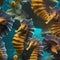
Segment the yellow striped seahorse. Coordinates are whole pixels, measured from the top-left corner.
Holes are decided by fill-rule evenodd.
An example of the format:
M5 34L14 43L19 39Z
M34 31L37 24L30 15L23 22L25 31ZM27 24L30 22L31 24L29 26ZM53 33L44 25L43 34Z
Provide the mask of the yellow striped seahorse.
M53 5L54 7L55 3L59 2L56 0L32 0L31 2L31 6L34 11L35 14L44 20L47 25L54 17L55 17L56 13L51 11L50 5ZM49 3L52 2L54 4Z
M16 34L15 34L12 42L14 46L15 50L16 48L17 55L14 56L14 60L18 60L22 55L25 48L25 42L28 41L27 39L32 36L33 33L32 33L34 29L33 28L33 24L31 19L29 20L25 19L27 20L23 20L21 23L21 26L19 28L16 32Z
M59 60L60 58L60 39L54 35L46 35L45 39L43 40L44 50L48 52L52 53L54 59Z
M41 60L42 58L42 54L43 50L40 48L42 47L39 43L38 41L34 41L31 46L32 47L34 47L30 56L30 60Z
M30 38L28 46L23 54L22 60L41 60L42 59L42 55L43 49L42 51L43 48L41 43L40 45L40 43L37 39L31 38Z
M53 24L52 24L50 29L52 34L57 35L55 36L60 37L60 9L57 10L58 17L56 17L56 18Z
M24 25L21 25L17 32L14 36L13 40L12 44L13 43L15 50L16 48L17 56L14 56L14 60L18 60L22 54L24 49L24 46L27 35L28 30L28 26Z

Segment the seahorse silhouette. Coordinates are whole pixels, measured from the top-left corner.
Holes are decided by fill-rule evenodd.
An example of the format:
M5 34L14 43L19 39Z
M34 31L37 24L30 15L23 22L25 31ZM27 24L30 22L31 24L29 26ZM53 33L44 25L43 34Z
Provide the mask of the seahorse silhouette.
M54 58L54 59L59 60L60 59L59 55L60 57L60 38L59 38L54 35L46 35L45 39L43 40L44 50L48 52L52 53L52 54Z
M41 42L37 40L39 39L34 38L36 39L32 38L29 40L29 44L27 48L26 47L27 55L25 51L25 54L23 58L23 60L42 60L43 48L42 44L40 43ZM26 55L26 56L25 57L25 55ZM27 58L26 59L26 57L27 57Z
M31 1L31 6L34 11L34 13L45 21L46 24L48 24L54 17L55 16L55 13L52 14L50 14L51 9L49 7L46 6L55 5L55 3L57 2L57 0L56 1L50 0L48 1L48 0L33 0ZM53 4L50 4L51 1ZM54 2L54 3L53 2ZM46 4L47 4L47 5ZM50 5L49 4L50 4ZM47 9L48 8L48 9Z
M1 39L7 35L9 31L11 31L13 25L13 21L10 16L1 10L0 13L0 52L2 52L1 58L3 58L3 60L7 60L7 55L5 45L3 41Z
M21 23L21 26L19 28L16 32L17 32L14 36L13 40L12 44L13 43L15 50L16 48L17 55L14 56L14 60L16 59L17 60L20 58L25 48L25 45L28 40L26 39L28 39L32 36L34 29L34 27L31 19L29 20L25 19L27 20L23 20Z

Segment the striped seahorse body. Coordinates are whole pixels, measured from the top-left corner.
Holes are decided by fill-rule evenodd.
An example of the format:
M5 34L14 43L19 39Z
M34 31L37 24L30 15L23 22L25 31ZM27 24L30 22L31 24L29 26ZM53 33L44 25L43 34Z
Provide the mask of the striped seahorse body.
M32 52L31 57L30 55L30 60L38 60L38 53L39 49L38 42L37 44L33 51Z
M44 20L47 25L54 18L55 14L50 14L50 12L47 11L47 6L46 6L46 3L48 3L46 0L33 0L31 1L31 6L35 14ZM51 11L51 9L48 7L48 8ZM52 2L54 2L52 1ZM45 2L46 2L46 3Z
M12 41L13 44L15 49L16 49L17 55L14 56L14 60L18 60L22 55L25 48L25 45L27 42L26 42L28 38L28 37L31 37L32 32L29 32L34 30L31 27L34 25L30 23L32 22L32 20L28 20L26 19L26 20L24 20L21 22L21 25L17 31L17 33L14 35L13 42ZM30 24L31 24L31 25ZM30 29L31 28L31 29Z
M14 60L16 59L16 60L18 60L21 56L24 50L25 47L24 45L25 44L25 41L27 36L27 31L24 30L21 30L21 25L20 28L18 30L21 30L20 32L18 32L14 35L13 42L12 42L14 46L15 49L16 49L17 55L19 57L17 59L14 57L15 59ZM25 29L28 29L28 27L25 28ZM23 29L24 29L24 28Z
M13 25L13 19L12 21L11 16L2 11L2 7L0 10L0 48L2 56L1 55L1 60L7 60L8 57L6 51L5 44L1 39L7 35L11 30ZM3 1L4 0L2 0L2 1Z
M41 60L42 58L42 53L43 51L41 47L42 47L42 46L39 41L33 38L29 41L29 44L27 48L26 49L28 53L26 54L24 55L26 55L25 58L25 59L22 60ZM27 56L29 58L26 58Z

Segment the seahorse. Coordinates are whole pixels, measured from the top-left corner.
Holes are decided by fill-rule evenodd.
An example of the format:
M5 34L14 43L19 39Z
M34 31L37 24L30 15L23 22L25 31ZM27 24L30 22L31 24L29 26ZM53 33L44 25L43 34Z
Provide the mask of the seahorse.
M52 34L57 35L55 36L60 37L60 9L59 9L56 11L58 15L58 17L56 17L56 19L53 24L52 24L50 29Z
M10 16L4 12L1 12L0 17L0 37L6 36L7 35L9 31L11 31L13 24L14 21L12 20L11 16Z
M25 45L28 40L26 39L28 39L32 36L33 32L32 34L33 30L34 32L33 25L31 18L30 20L26 19L27 20L23 20L21 23L21 25L16 32L16 35L15 33L12 43L13 43L15 50L16 48L17 55L14 56L14 60L18 60L22 55L25 48Z
M23 10L22 6L21 2L22 4L22 0L15 0L11 2L10 1L10 5L12 8L7 10L6 13L10 15L13 19L19 21L23 19L23 20L28 17L28 14Z
M24 55L22 59L23 60L41 60L42 58L43 47L41 43L39 43L41 42L36 39L32 38L30 38L28 46L26 49L26 50L23 55Z
M55 35L49 35L49 34L45 36L43 41L44 49L44 50L51 51L51 46L56 45L58 44L57 40L56 42L57 38Z
M55 12L53 13L49 6L52 5L54 6L56 2L57 4L57 0L53 1L55 0L48 0L50 1L46 0L32 0L31 3L31 7L36 15L43 19L46 24L48 24L55 16L56 15ZM53 4L50 4L51 1ZM50 12L51 12L51 13L50 14Z
M2 40L3 37L7 37L5 36L11 31L13 24L13 20L12 20L10 15L7 14L0 9L0 49L2 53L1 57L2 59L0 60L4 59L2 60L7 60L7 57L9 56L7 56L5 44Z
M42 52L44 51L39 48L43 47L39 45L38 41L32 42L35 43L31 45L35 48L32 50L32 52L30 58L30 60L42 60Z
M54 59L59 60L60 58L60 38L56 37L58 36L52 35L46 35L45 39L43 40L44 50L45 51L50 52L53 56Z

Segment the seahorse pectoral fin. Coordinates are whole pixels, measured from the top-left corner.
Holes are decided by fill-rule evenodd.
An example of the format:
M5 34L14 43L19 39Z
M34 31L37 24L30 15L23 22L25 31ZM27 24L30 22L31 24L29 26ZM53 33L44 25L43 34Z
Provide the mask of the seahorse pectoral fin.
M29 50L31 47L33 43L33 41L31 41L29 45L26 49L27 50Z
M36 40L35 42L33 41L31 41L29 45L26 49L27 50L28 50L32 47L35 47L37 44Z

